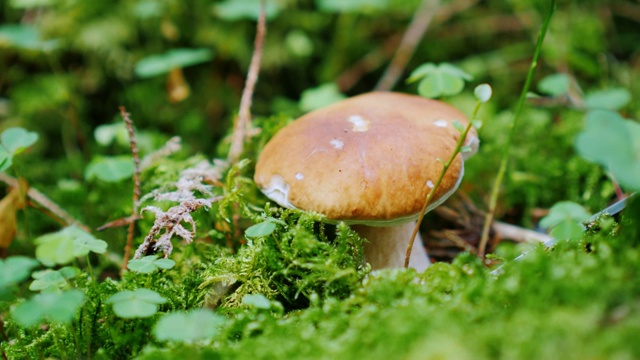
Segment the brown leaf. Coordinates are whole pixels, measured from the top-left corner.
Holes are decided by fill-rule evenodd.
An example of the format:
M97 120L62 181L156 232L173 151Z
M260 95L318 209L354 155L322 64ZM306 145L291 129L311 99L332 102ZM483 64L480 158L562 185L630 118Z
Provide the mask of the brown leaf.
M190 94L190 89L189 85L184 78L183 73L181 68L174 68L169 72L167 79L166 87L169 100L173 103L177 103L182 101L188 98Z
M27 186L25 181L21 178L20 182L20 186L12 188L9 192L0 202L0 248L5 249L9 247L14 240L17 230L17 225L16 214L17 210L25 209L26 201Z

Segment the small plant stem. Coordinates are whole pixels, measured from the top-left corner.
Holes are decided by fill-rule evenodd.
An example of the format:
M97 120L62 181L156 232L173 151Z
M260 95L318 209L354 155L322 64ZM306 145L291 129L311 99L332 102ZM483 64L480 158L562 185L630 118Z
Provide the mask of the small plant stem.
M133 177L134 183L132 213L134 215L138 214L138 204L140 196L140 163L135 132L132 121L124 106L120 106L119 110L129 134L129 139L130 147L134 163L134 172ZM130 221L127 234L127 241L125 247L122 266L121 270L122 272L126 271L131 252L135 227L135 221Z
M511 149L515 136L519 118L521 112L529 89L533 78L533 74L536 67L547 30L551 19L556 7L556 0L551 0L549 10L538 35L537 43L526 79L519 98L513 120L510 125L510 129L506 144L503 148L502 156L500 166L492 188L489 204L489 210L485 218L482 234L478 250L478 257L484 258L489 237L489 233L495 214L499 192L507 166Z
M407 248L405 258L404 267L408 269L411 254L416 237L419 231L420 225L423 220L428 207L434 195L441 183L446 173L453 162L462 149L462 145L466 139L466 137L472 126L472 122L470 120L462 132L454 150L449 159L443 163L443 168L434 186L430 190L427 195L424 202ZM473 112L471 120L475 119L482 103L478 102Z
M260 11L258 21L253 53L241 99L239 112L235 119L228 159L230 163L234 164L238 161L244 149L244 144L251 131L251 116L250 111L254 89L258 79L262 54L264 39L266 32L266 24L265 1L260 0Z
M89 275L93 280L94 278L94 273L91 264L89 253L87 253L86 258L87 266L87 270Z

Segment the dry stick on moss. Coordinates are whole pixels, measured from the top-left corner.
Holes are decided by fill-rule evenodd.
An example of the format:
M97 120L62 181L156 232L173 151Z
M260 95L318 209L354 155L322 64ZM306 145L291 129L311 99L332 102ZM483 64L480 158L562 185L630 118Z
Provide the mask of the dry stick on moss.
M133 177L134 181L132 218L138 214L138 204L140 196L140 163L134 127L129 113L127 113L124 106L120 106L119 109L124 122L129 134L129 141L134 164L134 172ZM135 227L135 221L130 221L127 234L127 241L125 246L124 257L121 271L126 271L130 255L133 242L133 238Z
M266 20L264 0L260 1L260 12L257 25L257 31L254 45L254 49L244 89L242 94L239 112L235 119L231 144L228 156L228 160L231 164L235 164L239 160L244 148L244 143L249 135L252 131L250 109L255 85L257 81L260 68L264 39L266 32Z
M27 192L27 197L34 202L30 205L37 205L43 208L39 209L59 223L66 226L75 225L87 232L91 232L90 228L78 220L74 218L59 206L42 193L34 188L30 187ZM18 180L3 172L0 172L0 180L11 187L18 187Z
M391 62L375 88L376 91L388 91L392 89L398 80L412 56L416 47L422 38L428 27L438 7L438 0L423 0L421 3L404 35L400 44Z
M499 169L493 185L489 205L489 210L485 218L481 239L478 250L478 257L484 258L488 241L490 228L493 221L496 209L499 190L507 167L507 163L510 157L510 150L513 144L520 114L522 110L529 89L532 81L534 71L536 67L548 26L556 7L556 1L552 0L546 17L538 35L537 43L525 83L522 89L518 102L507 140L507 142L503 149L502 157Z
M408 269L411 254L414 242L428 207L435 193L439 187L446 173L456 157L461 151L463 144L466 139L468 133L473 125L472 126L472 121L469 121L462 132L454 150L449 159L443 163L443 168L434 186L430 190L427 195L424 202L407 248L405 258L404 267ZM482 103L483 102L478 102L474 110L471 120L475 119Z

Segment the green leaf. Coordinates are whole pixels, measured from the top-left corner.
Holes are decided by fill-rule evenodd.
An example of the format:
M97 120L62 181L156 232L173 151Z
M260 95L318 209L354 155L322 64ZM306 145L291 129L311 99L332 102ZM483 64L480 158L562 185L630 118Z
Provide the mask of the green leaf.
M131 178L134 172L134 166L132 158L129 156L121 156L117 157L102 157L92 160L85 170L85 178L90 180L94 178L107 182L117 182Z
M574 146L580 155L605 167L611 172L622 187L635 190L640 190L640 124L630 120L625 120L617 113L607 110L592 110L586 114L584 130L576 136Z
M262 237L270 235L276 229L276 225L273 222L267 221L260 223L256 224L250 227L245 230L245 236L252 238L258 237Z
M37 260L23 256L12 256L5 259L0 259L0 289L4 289L17 284L28 278L33 268L39 266L40 264Z
M585 210L584 207L576 203L568 201L562 201L553 205L549 211L548 215L541 219L540 226L544 228L551 228L565 221L581 222L586 220L590 217L590 213Z
M224 323L225 318L216 314L208 309L197 309L187 312L177 312L164 315L157 323L152 332L158 341L172 341L190 343L211 339L219 333L220 326Z
M260 8L260 0L227 0L214 5L214 12L220 17L226 20L232 21L244 19L257 20L259 16ZM268 20L273 19L279 15L281 11L281 7L277 0L267 0L265 6L265 15Z
M156 255L149 255L139 259L134 259L128 262L128 269L140 273L147 274L151 273L155 271L159 268L164 269L172 269L175 265L175 261L168 259L158 259Z
M82 273L79 268L67 266L57 270L53 270L49 269L33 273L32 276L35 280L30 284L29 289L33 291L39 291L51 288L56 289L62 289L69 286L67 279L68 280L74 278Z
M38 294L14 308L11 314L18 324L24 327L29 327L37 324L47 319L54 323L69 323L74 317L76 312L84 301L85 297L84 293L79 290L75 289L59 293L57 292L48 292Z
M168 73L175 68L182 68L210 61L213 57L213 53L211 49L205 48L199 48L195 49L189 48L179 48L170 50L162 54L152 55L142 59L135 65L135 74L141 78L147 78Z
M123 291L115 294L109 297L105 302L113 304L113 309L116 315L122 318L144 318L152 316L158 311L158 304L164 304L167 300L155 291L143 288L140 288L133 291Z
M316 0L316 6L321 10L325 12L335 12L339 13L356 12L362 13L387 8L389 4L389 0L351 0L347 1L343 0Z
M14 156L19 154L32 145L38 140L39 136L36 132L30 132L23 128L17 127L12 127L4 130L0 136L0 142L3 148L7 151L10 156Z
M100 145L104 146L108 146L112 144L116 139L127 139L126 143L128 143L128 133L126 128L123 122L120 122L112 124L104 124L97 127L94 131L94 138Z
M9 168L12 164L12 156L2 147L0 147L0 171L4 171Z
M0 25L0 49L6 46L14 47L27 50L34 50L47 51L55 49L60 42L56 40L51 40L45 41L41 39L37 29L34 26L25 24L7 24L5 25Z
M629 103L631 99L631 94L627 89L623 88L611 88L613 89L599 90L588 93L585 97L585 103L587 108L592 109L598 109L619 110Z
M88 236L84 236L78 237L74 240L75 252L75 256L84 256L91 252L99 254L102 254L106 252L108 245L105 241L94 238L92 235Z
M242 300L242 304L252 308L263 309L271 309L271 303L268 298L261 294L248 294L243 296Z
M105 253L107 245L105 241L97 239L92 235L73 225L54 233L46 234L35 239L36 246L36 258L47 266L52 266L56 264L62 265L71 262L75 257L84 256L90 251L98 253Z
M561 240L574 240L579 239L583 236L584 232L584 227L579 223L575 221L566 220L559 223L551 230L550 234L553 238Z
M441 96L454 95L459 93L463 90L465 81L473 79L470 75L452 64L444 63L438 65L431 63L426 63L415 69L407 80L409 83L414 82L419 80L418 89L418 93L422 96L432 98Z
M549 75L540 80L537 87L540 92L553 96L558 96L563 94L567 92L569 88L570 84L570 79L568 75L560 73L556 74Z
M339 92L338 86L334 83L326 83L315 88L307 89L302 93L299 105L301 110L306 112L322 108L347 98Z

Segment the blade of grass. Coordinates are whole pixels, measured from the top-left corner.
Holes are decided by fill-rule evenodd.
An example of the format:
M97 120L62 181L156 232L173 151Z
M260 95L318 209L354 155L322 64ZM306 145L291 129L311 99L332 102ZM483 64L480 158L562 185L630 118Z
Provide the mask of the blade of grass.
M537 65L538 60L547 30L551 19L556 7L556 0L551 0L548 12L539 33L536 46L527 76L526 80L521 92L516 108L513 121L510 125L510 129L506 144L503 149L502 157L499 169L493 185L489 203L489 210L485 218L481 239L478 250L478 257L484 258L489 235L489 231L494 218L500 188L507 168L507 164L510 157L510 151L514 140L519 118L521 112L529 89L531 85L534 71Z

